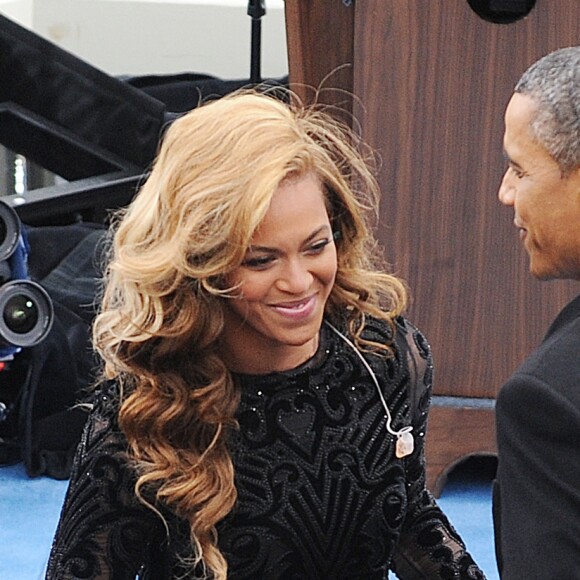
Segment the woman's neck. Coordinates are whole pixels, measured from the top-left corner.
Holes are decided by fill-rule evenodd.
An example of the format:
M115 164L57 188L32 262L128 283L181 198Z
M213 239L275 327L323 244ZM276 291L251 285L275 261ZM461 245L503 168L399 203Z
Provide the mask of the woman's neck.
M303 364L316 354L319 343L319 335L302 345L272 344L260 344L260 341L231 341L224 337L220 347L221 355L226 365L230 371L243 374L267 374L275 372L281 372L293 369Z

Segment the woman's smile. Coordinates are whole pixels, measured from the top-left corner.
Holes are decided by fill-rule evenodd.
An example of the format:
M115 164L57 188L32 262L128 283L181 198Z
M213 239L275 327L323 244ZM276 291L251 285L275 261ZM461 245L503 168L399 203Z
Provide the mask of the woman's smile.
M304 299L290 302L286 302L272 305L273 309L283 316L297 320L309 317L315 311L317 298L315 294Z
M244 262L228 279L230 286L239 288L238 295L227 300L225 312L224 348L230 369L240 372L258 373L289 369L302 363L315 352L327 300L333 288L337 267L336 250L322 186L317 176L309 175L284 180L273 197L266 216L253 237Z

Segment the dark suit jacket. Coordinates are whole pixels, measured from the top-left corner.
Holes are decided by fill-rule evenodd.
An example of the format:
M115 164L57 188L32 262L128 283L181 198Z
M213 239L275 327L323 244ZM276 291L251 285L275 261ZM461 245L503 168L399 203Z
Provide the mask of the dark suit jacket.
M494 518L496 553L502 580L580 580L580 295L562 310L540 345L501 389L497 400L496 417L499 464L494 490Z

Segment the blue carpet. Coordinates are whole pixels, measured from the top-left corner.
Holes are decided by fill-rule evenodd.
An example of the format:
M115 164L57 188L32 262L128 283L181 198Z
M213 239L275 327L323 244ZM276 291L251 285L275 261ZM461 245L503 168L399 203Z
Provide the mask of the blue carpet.
M39 580L44 577L44 570L67 485L67 481L58 481L47 478L28 478L22 465L0 467L0 511L1 515L0 536L0 579L5 580Z
M482 457L469 459L455 469L448 478L438 502L454 526L461 535L474 559L483 570L488 580L499 580L495 556L493 532L492 507L492 484L495 472L496 462L495 458Z
M44 478L28 479L22 465L0 467L0 580L41 580L44 576L44 571L61 506L68 482ZM491 483L493 475L488 465L483 465L469 461L454 470L444 487L439 503L467 544L470 551L487 576L488 580L499 580L495 564L491 510Z

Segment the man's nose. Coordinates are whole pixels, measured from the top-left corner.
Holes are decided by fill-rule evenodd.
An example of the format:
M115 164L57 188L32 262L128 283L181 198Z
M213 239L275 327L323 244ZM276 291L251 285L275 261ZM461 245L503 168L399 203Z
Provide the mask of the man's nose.
M515 188L511 182L510 171L508 168L503 177L499 188L498 195L499 201L503 204L507 206L513 206L515 201Z

